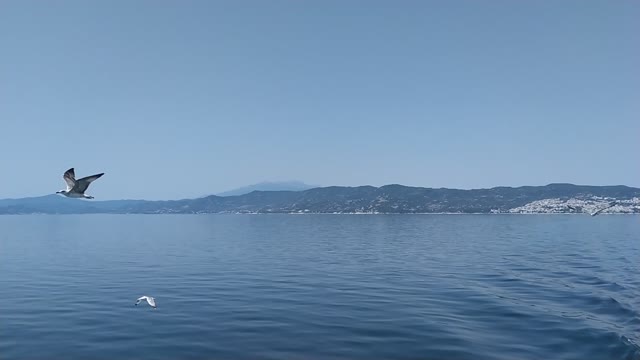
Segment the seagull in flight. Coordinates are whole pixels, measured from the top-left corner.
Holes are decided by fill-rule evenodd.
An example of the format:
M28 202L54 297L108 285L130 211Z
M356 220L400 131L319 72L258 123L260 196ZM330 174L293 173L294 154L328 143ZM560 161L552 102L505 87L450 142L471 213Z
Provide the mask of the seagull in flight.
M155 299L155 298L147 296L143 296L139 298L138 298L135 304L137 306L141 301L145 300L149 305L155 309L156 308Z
M618 202L614 202L616 201L612 202L607 206L603 208L599 209L596 211L590 214L591 216L595 216L602 212L603 211L608 209L618 204L616 203Z
M76 180L75 177L74 168L71 168L63 174L63 178L66 182L67 186L66 190L57 191L56 194L61 194L67 197L76 198L83 198L92 199L95 197L86 195L84 193L92 182L104 175L104 173L97 174L89 176Z

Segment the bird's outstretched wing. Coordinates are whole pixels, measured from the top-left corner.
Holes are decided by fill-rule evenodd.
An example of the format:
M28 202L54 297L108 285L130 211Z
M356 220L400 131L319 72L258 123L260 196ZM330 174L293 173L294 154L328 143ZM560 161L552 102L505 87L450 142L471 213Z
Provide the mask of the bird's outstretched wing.
M156 308L155 298L148 296L143 296L139 298L138 298L135 304L136 305L138 305L142 300L146 300L148 304L154 308Z
M92 182L104 175L104 173L100 173L82 178L75 181L75 186L73 187L73 191L81 193L83 193L86 191L90 184Z
M75 178L74 168L70 168L63 174L63 178L65 181L67 185L67 191L69 191L74 187L76 183Z
M618 202L610 202L609 205L603 208L599 209L591 214L591 216L595 216L602 212L603 211L608 209L618 204L616 203Z

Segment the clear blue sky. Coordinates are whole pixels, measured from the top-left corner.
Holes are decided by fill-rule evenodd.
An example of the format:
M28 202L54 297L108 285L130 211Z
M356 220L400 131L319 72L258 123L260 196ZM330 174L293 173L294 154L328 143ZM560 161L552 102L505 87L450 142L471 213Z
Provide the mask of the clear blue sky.
M381 185L392 183L431 187L474 188L501 186L540 185L555 182L601 185L622 184L640 187L640 43L640 1L490 1L293 1L1 1L0 8L0 163L5 172L0 179L0 198L47 195L64 187L62 172L75 166L77 176L106 172L88 191L98 199L126 198L171 199L204 195L262 181L297 180L323 185Z

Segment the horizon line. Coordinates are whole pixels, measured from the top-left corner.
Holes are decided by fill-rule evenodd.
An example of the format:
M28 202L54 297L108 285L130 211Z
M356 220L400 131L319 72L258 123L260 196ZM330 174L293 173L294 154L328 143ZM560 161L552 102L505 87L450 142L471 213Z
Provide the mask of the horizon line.
M211 197L225 198L243 196L256 192L303 192L316 189L329 188L357 188L368 187L378 189L383 187L396 186L411 188L429 189L438 190L457 190L461 191L490 190L500 188L509 188L514 189L528 187L545 187L555 185L585 186L594 187L625 187L635 189L640 189L640 187L631 186L622 184L608 185L596 185L578 184L562 182L553 182L542 185L496 186L491 187L469 188L465 189L461 188L435 187L405 185L397 183L391 183L379 186L369 185L357 185L353 186L345 185L337 185L317 186L302 190L253 190L247 193L236 195L231 195L223 196L214 194L197 197L185 197L173 199L158 199L158 200L123 198L119 199L103 199L105 200L96 199L91 202L114 201L147 201L151 202L160 201L177 201L201 199ZM54 195L59 196L55 194L38 195L8 198L0 198L0 201L31 199L46 197ZM242 187L248 187L258 184L248 185ZM220 192L220 193L229 192L234 190ZM73 201L79 199L68 199Z

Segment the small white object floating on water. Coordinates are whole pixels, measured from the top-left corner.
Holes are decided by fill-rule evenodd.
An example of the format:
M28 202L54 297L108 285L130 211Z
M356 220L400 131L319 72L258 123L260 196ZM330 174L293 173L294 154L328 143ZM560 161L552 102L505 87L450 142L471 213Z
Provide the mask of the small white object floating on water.
M92 199L95 197L86 195L84 193L92 182L104 175L104 173L97 174L89 176L76 180L75 177L74 168L71 168L63 174L63 178L66 182L67 186L66 190L62 190L55 193L61 194L67 197L76 198L83 198Z
M155 298L148 296L143 296L139 298L138 298L135 304L137 306L141 301L145 300L149 305L155 309L156 307Z

